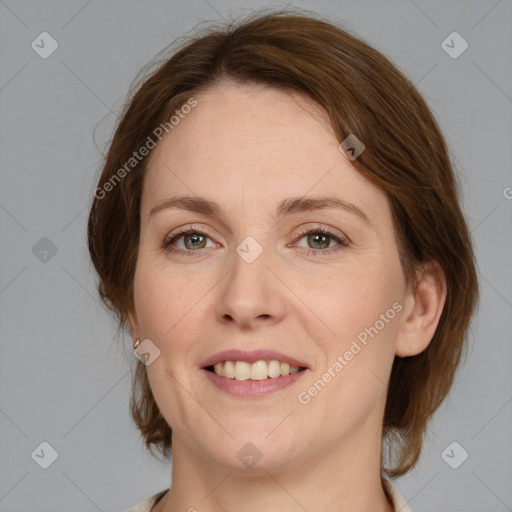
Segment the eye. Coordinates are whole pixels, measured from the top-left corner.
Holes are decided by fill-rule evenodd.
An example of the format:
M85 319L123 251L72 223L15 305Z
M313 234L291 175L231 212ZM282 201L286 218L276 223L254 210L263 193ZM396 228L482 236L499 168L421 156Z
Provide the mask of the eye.
M337 235L328 229L318 226L309 228L299 231L297 240L301 240L305 238L308 245L306 253L308 255L317 255L319 254L324 255L336 252L342 248L348 246L348 241L345 237ZM330 244L333 240L339 244L331 249Z
M190 226L184 229L179 229L177 234L173 234L169 237L165 239L162 245L162 248L171 252L189 255L196 255L192 253L201 253L202 249L206 248L206 240L210 238L207 234ZM176 248L172 245L180 239L183 239L184 249Z
M349 245L348 239L338 235L328 229L318 226L304 229L299 231L296 236L295 242L305 238L308 245L312 245L317 247L306 247L306 255L326 255L336 252ZM206 249L207 239L211 240L208 234L191 226L184 229L180 228L177 233L173 233L162 242L162 249L172 252L192 256L201 255L203 250ZM184 248L175 247L175 244L183 238ZM333 249L330 242L335 241L337 244ZM220 246L216 242L214 246Z

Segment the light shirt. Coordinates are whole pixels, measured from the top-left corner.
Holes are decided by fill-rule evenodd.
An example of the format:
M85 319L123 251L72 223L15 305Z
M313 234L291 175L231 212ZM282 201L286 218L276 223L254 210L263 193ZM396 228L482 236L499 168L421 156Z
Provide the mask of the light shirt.
M405 499L391 481L383 478L384 485L392 500L395 512L412 512ZM152 507L156 504L157 500L165 495L168 489L166 489L157 493L135 506L123 512L150 512Z

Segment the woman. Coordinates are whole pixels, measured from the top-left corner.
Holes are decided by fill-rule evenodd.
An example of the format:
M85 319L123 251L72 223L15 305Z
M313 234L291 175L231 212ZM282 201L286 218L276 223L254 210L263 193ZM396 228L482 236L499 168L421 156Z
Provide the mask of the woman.
M132 387L131 414L149 450L156 449L169 460L172 446L172 485L136 506L132 511L221 510L410 511L390 479L407 473L418 460L427 423L448 392L461 356L478 293L473 251L446 145L435 119L416 89L384 56L359 39L324 21L288 11L255 15L224 28L207 30L188 41L133 88L107 154L90 213L88 228L89 251L99 277L99 295L116 314L120 329L129 329L138 359Z

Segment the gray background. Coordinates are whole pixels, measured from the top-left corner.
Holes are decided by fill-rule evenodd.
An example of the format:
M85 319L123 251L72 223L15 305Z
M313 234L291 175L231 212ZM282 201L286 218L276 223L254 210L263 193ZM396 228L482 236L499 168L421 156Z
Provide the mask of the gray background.
M220 0L156 1L28 1L0 0L0 220L2 241L0 251L0 511L120 511L169 486L170 471L145 452L128 415L131 355L129 338L125 338L126 351L113 341L114 325L96 298L95 281L85 244L86 221L100 154L111 134L115 116L137 71L175 38L189 32L199 21L216 20L263 5L283 7L287 4ZM481 306L473 326L472 349L452 392L432 421L418 468L396 483L414 511L512 511L512 357L512 233L512 148L512 4L511 0L469 1L295 1L291 6L308 8L355 31L391 59L414 80L438 118L454 156L464 189L464 207L475 239L481 282ZM42 31L48 31L60 46L51 56L43 60L30 46ZM455 470L444 461L440 453L455 440L470 454L467 460ZM456 30L470 45L456 60L445 52L440 43ZM45 471L30 456L46 440L59 454L57 460ZM46 236L57 248L56 254L37 252ZM462 456L457 447L452 458Z

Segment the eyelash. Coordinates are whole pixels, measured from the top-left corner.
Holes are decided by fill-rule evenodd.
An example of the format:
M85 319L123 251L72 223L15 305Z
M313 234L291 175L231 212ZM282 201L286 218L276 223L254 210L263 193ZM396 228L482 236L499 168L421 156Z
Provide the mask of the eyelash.
M294 243L300 240L310 234L318 234L327 235L336 241L340 245L327 249L306 249L302 248L306 255L309 256L328 255L336 252L349 245L348 240L344 237L340 237L329 230L319 226L316 228L305 228L297 233ZM172 234L163 241L161 248L173 253L183 254L189 256L196 256L201 255L204 249L192 250L184 250L173 248L171 244L175 241L188 234L197 234L210 238L208 234L196 229L192 226L182 229L180 228L177 233Z

